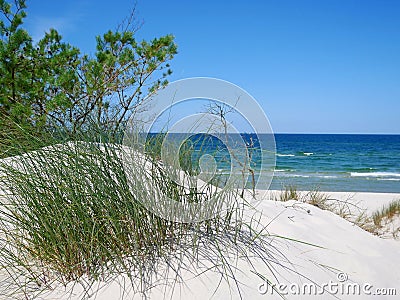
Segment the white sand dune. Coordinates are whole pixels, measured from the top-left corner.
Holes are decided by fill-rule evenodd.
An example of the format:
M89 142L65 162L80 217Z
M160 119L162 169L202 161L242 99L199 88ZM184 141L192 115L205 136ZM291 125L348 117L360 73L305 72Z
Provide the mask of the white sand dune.
M280 202L264 200L257 208L262 213L261 224L268 225L267 230L273 236L282 236L288 239L276 237L271 239L271 246L280 251L282 256L277 258L282 264L281 268L275 264L275 274L281 285L276 287L286 299L397 299L400 294L400 243L393 240L379 238L363 230L329 211L325 211L311 205L296 201ZM276 292L270 293L272 289L253 273L254 269L273 280L271 273L263 263L254 258L252 267L243 260L237 261L236 279L241 282L240 294L232 281L222 281L218 273L210 271L196 277L188 272L183 274L182 283L178 283L173 287L155 287L148 296L153 299L280 299ZM392 194L357 193L352 195L352 201L365 208L374 209L389 201L400 197L400 195ZM131 295L128 290L121 287L123 276L100 290L95 299L141 299L140 295ZM329 193L334 197L347 200L349 193ZM55 292L44 299L61 297L62 291ZM194 272L201 273L206 267L191 266ZM77 287L73 292L78 297L80 291ZM379 295L389 293L398 295ZM290 238L304 243L289 240Z

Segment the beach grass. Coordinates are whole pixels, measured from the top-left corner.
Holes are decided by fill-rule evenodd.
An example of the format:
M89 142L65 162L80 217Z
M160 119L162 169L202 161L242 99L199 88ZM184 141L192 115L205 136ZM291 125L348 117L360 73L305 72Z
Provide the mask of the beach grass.
M391 202L386 206L385 206L381 209L374 212L372 215L373 222L376 227L381 228L383 225L383 223L389 221L395 217L400 215L400 200L395 200Z
M33 139L29 149L38 149L34 151L24 151L20 144L15 146L20 156L9 157L0 161L0 187L2 191L0 217L0 271L3 275L0 293L9 298L21 299L27 295L35 297L61 286L80 285L83 289L82 298L87 297L97 282L109 283L122 274L129 278L132 292L146 294L155 284L155 278L163 278L157 283L166 285L179 280L181 270L190 268L184 263L189 261L193 264L200 264L207 257L207 270L220 273L225 280L233 280L240 295L240 283L235 280L235 264L227 257L240 258L251 263L251 259L258 258L263 262L263 270L253 270L262 278L272 275L271 281L276 280L275 273L278 267L290 268L290 264L275 246L265 228L254 218L245 222L242 217L245 203L237 202L239 191L231 190L223 194L224 199L232 199L232 204L226 212L200 222L192 223L176 222L162 218L143 205L143 200L158 194L167 195L176 201L188 203L211 200L216 190L210 185L201 190L191 189L189 193L184 187L166 177L165 170L152 151L144 154L151 167L147 168L138 164L133 179L138 188L133 191L121 158L122 146L118 144L100 143L93 137L83 135L78 138L42 148L50 140ZM165 274L158 265L166 263L176 271Z
M285 202L291 200L301 200L301 194L298 190L296 186L292 185L285 185L283 189L278 193L274 195L273 200Z
M321 209L328 210L332 209L332 208L329 202L330 198L329 194L322 192L317 188L313 189L309 191L300 191L297 186L288 184L290 185L284 185L282 189L278 193L274 193L272 197L274 201L280 201L285 202L291 200L295 200L308 203Z

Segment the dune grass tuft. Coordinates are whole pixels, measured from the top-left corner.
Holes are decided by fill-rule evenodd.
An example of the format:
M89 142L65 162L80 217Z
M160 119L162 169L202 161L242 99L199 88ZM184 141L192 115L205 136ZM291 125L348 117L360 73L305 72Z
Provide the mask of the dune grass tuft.
M273 195L273 200L277 201L281 201L285 202L291 200L295 200L308 203L314 206L318 207L322 209L328 210L332 209L329 203L329 195L325 193L321 192L316 188L310 191L305 192L299 191L297 187L293 185L286 185L278 194Z
M83 136L79 141L69 141L41 148L36 144L35 151L25 152L19 148L21 155L0 160L0 192L4 194L0 199L0 271L4 280L0 287L0 294L13 298L35 297L61 286L80 285L83 289L82 298L88 297L93 286L99 281L108 283L122 274L130 279L130 289L137 293L147 293L155 284L154 278L162 278L161 284L179 280L181 270L190 268L183 262L189 261L196 265L206 258L209 270L220 273L222 278L233 279L240 294L240 283L235 280L235 265L226 255L250 262L250 258L259 258L264 264L264 270L254 270L254 274L269 274L273 277L276 266L285 266L285 257L276 249L264 227L255 220L243 222L243 203L231 206L227 213L198 223L184 223L168 221L155 214L143 205L142 197L150 197L151 193L139 189L132 193L121 158L122 146L117 144L98 143ZM138 165L135 179L138 187L149 187L178 201L208 201L216 189L206 188L200 191L192 190L188 193L186 189L175 182L166 178L163 167L158 158L151 153L143 153L152 167L148 169ZM174 265L175 272L164 274L158 266L166 261L168 265ZM229 191L224 197L238 198L238 191Z
M280 201L285 202L291 200L300 200L301 198L301 193L299 192L298 191L296 186L292 185L287 185L289 186L285 186L277 195L274 195L274 200L276 201Z
M383 227L383 223L389 221L395 217L400 215L400 200L395 200L388 204L390 205L385 206L380 210L377 211L372 214L373 224L379 228Z

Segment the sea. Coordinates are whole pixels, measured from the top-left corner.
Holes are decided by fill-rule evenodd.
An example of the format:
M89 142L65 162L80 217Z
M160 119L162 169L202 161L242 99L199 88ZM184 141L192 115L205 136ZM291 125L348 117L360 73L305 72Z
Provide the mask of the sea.
M275 134L276 146L276 167L271 186L272 189L280 189L283 185L291 184L302 190L308 190L314 188L326 191L371 192L400 193L400 135L335 134Z
M293 185L299 190L317 189L323 191L366 192L400 193L400 135L356 134L274 134L276 147L275 156L275 166L272 166L273 172L272 182L258 182L257 188L280 190ZM209 154L216 157L217 169L223 173L228 174L232 170L227 149L215 138L206 138L202 135L198 143L199 135L196 142L191 141L196 154L191 156L195 164L203 154ZM257 172L261 167L262 156L265 150L261 145L263 140L271 142L271 135L241 134L241 138L252 148L251 166ZM271 172L271 166L268 167Z

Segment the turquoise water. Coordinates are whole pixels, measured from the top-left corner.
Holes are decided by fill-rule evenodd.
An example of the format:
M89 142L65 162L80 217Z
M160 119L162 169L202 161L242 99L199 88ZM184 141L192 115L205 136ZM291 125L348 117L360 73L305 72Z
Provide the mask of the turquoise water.
M322 191L377 192L400 193L400 135L365 135L343 134L276 134L276 167L270 189L280 189L287 185L294 185L300 190L306 190L318 188ZM201 142L201 147L194 146L196 154L191 158L195 161L204 153L209 153L216 158L218 171L230 173L230 162L227 150L221 143L212 138ZM251 139L253 143L252 156L252 166L257 171L261 166L260 161L261 153L259 145L263 139L267 140L268 136L249 134L243 134L242 137L248 144ZM268 188L268 184L259 181L258 189Z
M360 135L346 134L340 135L336 134L275 134L277 149L277 164L271 188L279 188L284 184L294 184L300 189L307 189L315 187L328 191L349 191L388 192L400 192L400 135Z

